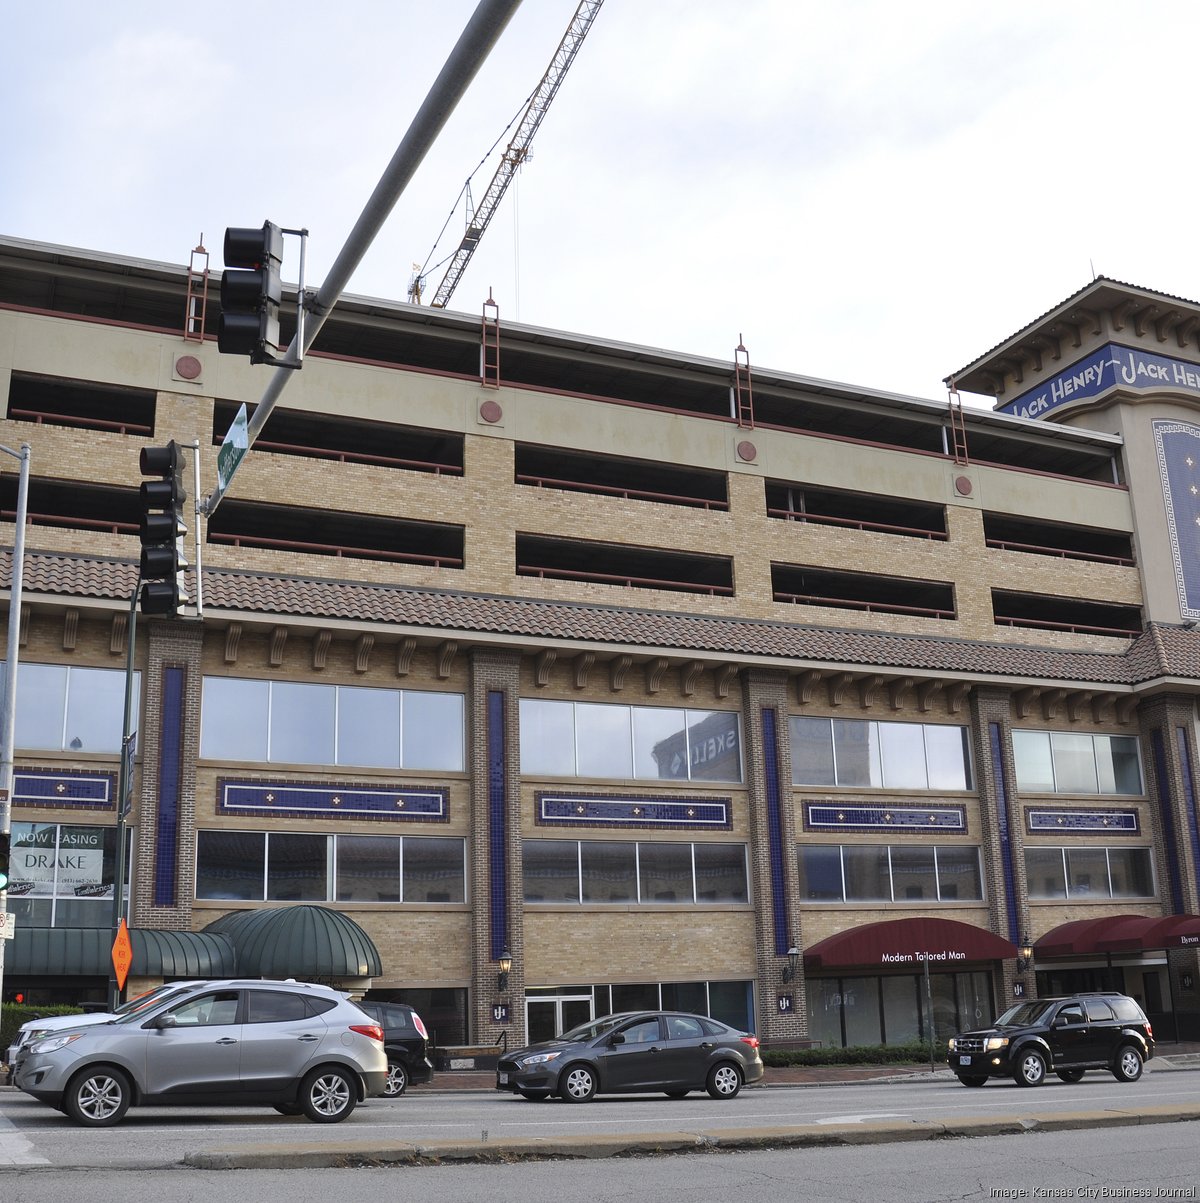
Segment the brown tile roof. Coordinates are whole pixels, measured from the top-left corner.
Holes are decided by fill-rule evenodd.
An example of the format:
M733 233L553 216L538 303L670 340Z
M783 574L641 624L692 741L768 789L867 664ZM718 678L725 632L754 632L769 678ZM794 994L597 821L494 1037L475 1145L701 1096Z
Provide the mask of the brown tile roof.
M1012 642L991 642L702 615L379 584L209 569L204 572L205 612L248 613L398 626L417 632L453 631L549 642L617 644L643 650L745 659L788 659L811 665L831 664L935 674L982 675L1029 681L1051 681L1126 687L1168 676L1200 681L1200 634L1189 628L1155 624L1120 652L1072 651ZM136 565L122 561L36 552L27 553L23 588L27 594L88 597L127 603L137 577ZM11 552L0 553L0 587L9 584Z

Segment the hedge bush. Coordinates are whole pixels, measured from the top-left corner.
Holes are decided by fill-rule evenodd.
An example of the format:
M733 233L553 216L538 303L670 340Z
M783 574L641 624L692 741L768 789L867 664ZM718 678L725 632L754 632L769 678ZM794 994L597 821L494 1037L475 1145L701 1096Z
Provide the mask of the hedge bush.
M4 1003L0 1013L0 1063L5 1060L9 1046L13 1043L19 1028L25 1023L32 1019L84 1013L80 1007L60 1005L37 1005Z
M817 1047L805 1049L764 1049L761 1054L765 1065L772 1067L837 1065L875 1065L928 1063L930 1059L930 1045L925 1042L916 1041L903 1044L838 1047ZM933 1052L935 1062L946 1062L947 1048L944 1041L935 1042Z

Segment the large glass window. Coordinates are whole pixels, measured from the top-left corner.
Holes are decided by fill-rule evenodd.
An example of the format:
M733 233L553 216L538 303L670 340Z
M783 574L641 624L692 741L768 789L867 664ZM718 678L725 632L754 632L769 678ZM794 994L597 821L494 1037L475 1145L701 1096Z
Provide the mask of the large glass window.
M909 790L965 791L973 788L967 728L959 726L793 716L788 721L794 786L847 786Z
M81 826L51 823L13 822L11 828L8 909L22 926L107 927L111 922L116 860L117 836L115 827Z
M14 747L21 749L119 754L123 734L126 674L123 670L21 662L18 669L15 705ZM134 716L138 711L140 674L134 673L132 704ZM0 689L7 669L7 664L0 664Z
M1029 896L1036 899L1147 898L1156 895L1150 850L1146 847L1026 847L1025 862Z
M452 837L327 835L303 833L202 830L197 832L196 898L200 899L262 901L465 902L465 841Z
M1028 793L1058 793L1104 795L1139 795L1143 791L1137 737L1099 734L1021 730L1011 733L1018 789Z
M942 902L983 900L982 883L978 848L959 845L935 846L915 844L893 845L840 845L804 844L797 846L801 898L810 902Z
M531 839L522 843L525 902L644 903L745 903L749 901L745 845L716 843L604 841L574 841Z
M206 676L204 683L201 731L201 757L217 760L462 771L464 763L464 703L462 694L325 685Z
M563 777L740 782L742 778L739 719L736 712L694 710L561 701L526 698L520 701L521 767L525 774Z

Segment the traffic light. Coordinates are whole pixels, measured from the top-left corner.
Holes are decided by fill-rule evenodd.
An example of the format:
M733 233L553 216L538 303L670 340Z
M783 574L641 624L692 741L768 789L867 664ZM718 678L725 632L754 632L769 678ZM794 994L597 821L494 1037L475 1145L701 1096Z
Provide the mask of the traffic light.
M10 874L10 846L11 838L9 832L0 832L0 892L8 888Z
M283 252L282 230L268 220L260 229L231 227L226 229L224 240L224 270L222 274L220 294L222 311L218 331L218 350L222 353L248 355L252 363L275 363L279 340L279 311L282 295L280 270Z
M141 482L141 519L140 606L142 613L150 615L172 615L187 601L183 571L187 564L183 548L183 538L187 530L184 518L183 454L179 445L173 440L165 446L143 448L140 454L141 474L160 478Z

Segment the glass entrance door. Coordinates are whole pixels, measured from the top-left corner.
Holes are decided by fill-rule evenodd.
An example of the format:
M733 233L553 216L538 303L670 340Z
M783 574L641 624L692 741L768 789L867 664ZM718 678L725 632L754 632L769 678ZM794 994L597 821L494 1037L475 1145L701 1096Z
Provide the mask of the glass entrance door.
M563 1032L593 1018L593 1001L592 994L589 989L586 993L578 992L544 995L526 999L526 1020L527 1040L530 1044L552 1039Z

